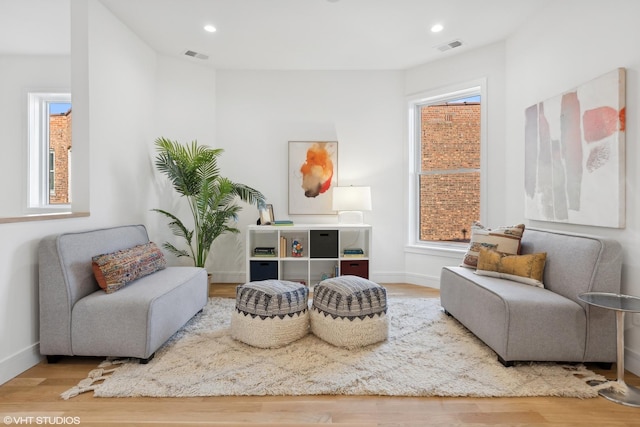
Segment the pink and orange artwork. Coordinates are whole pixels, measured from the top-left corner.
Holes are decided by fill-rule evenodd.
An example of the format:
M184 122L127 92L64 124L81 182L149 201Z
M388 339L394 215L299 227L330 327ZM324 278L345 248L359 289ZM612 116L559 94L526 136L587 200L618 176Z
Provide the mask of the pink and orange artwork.
M300 169L302 176L302 188L306 197L316 197L324 193L330 188L333 175L333 163L331 159L331 154L327 148L327 143L323 142L314 143L307 149L306 158Z
M289 214L333 214L332 207L332 189L337 181L337 142L317 141L289 141Z
M625 87L625 69L619 68L563 94L528 107L525 111L525 215L528 219L617 228L625 227L625 140L626 118Z

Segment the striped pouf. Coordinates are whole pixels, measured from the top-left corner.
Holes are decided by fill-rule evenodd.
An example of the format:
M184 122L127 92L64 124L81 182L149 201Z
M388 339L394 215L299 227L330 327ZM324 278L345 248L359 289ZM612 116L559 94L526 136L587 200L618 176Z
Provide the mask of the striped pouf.
M314 335L335 346L352 348L365 346L386 340L388 336L389 322L387 314L387 301L385 288L369 280L355 276L341 276L325 280L314 287L313 303L311 313L311 330Z
M267 280L247 283L236 287L236 307L231 319L231 336L235 339L255 347L264 348L274 348L281 347L299 339L306 335L309 329L308 288L299 283L275 280Z

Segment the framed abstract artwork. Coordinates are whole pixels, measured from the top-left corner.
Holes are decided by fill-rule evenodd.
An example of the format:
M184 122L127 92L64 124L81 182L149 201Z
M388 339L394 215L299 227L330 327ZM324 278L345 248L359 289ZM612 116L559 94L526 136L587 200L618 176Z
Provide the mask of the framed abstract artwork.
M338 147L336 141L289 141L289 147L288 178L289 214L336 214L332 209L332 195L333 189L337 184L338 156Z
M625 228L625 137L626 117L625 88L625 69L620 68L555 97L528 107L525 111L525 215L528 219L617 228Z

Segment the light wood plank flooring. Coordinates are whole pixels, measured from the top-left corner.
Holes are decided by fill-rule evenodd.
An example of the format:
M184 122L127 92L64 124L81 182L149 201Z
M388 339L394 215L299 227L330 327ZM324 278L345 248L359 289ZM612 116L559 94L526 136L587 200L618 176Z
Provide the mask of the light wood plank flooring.
M39 425L51 424L79 422L83 426L138 426L212 425L237 426L259 425L267 426L335 424L344 427L441 425L439 426L539 426L640 426L640 409L616 404L602 398L584 399L538 397L534 398L437 398L354 396L301 396L174 398L93 398L90 392L65 401L59 398L59 394L78 383L102 359L74 357L66 358L53 366L43 362L0 387L0 413L5 424ZM399 296L438 297L438 290L404 284L385 284L390 294ZM235 297L235 285L213 284L210 292L210 296ZM615 377L615 365L607 372L590 365L590 368L611 378ZM640 378L627 372L626 380L630 384L640 386Z

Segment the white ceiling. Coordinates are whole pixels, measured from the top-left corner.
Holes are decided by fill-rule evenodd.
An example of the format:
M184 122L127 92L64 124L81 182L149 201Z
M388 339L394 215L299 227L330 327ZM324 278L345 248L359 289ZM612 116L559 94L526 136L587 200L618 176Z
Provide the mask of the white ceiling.
M505 39L534 13L543 8L551 0L99 0L116 16L158 52L221 69L295 69L316 70L339 69L403 69L452 55ZM51 28L52 22L59 21L68 24L68 0L0 0L0 53L21 50L31 53L40 53L46 48L55 49L56 37L63 39L57 46L69 45L68 30L55 32ZM442 53L435 47L458 39L464 44L460 47ZM207 61L183 56L187 49L210 56ZM37 10L44 10L44 27L26 24L36 20ZM446 27L441 33L432 34L429 27L440 22ZM212 24L218 29L214 34L203 31L204 24ZM66 5L66 17L64 7L52 8L51 4Z

